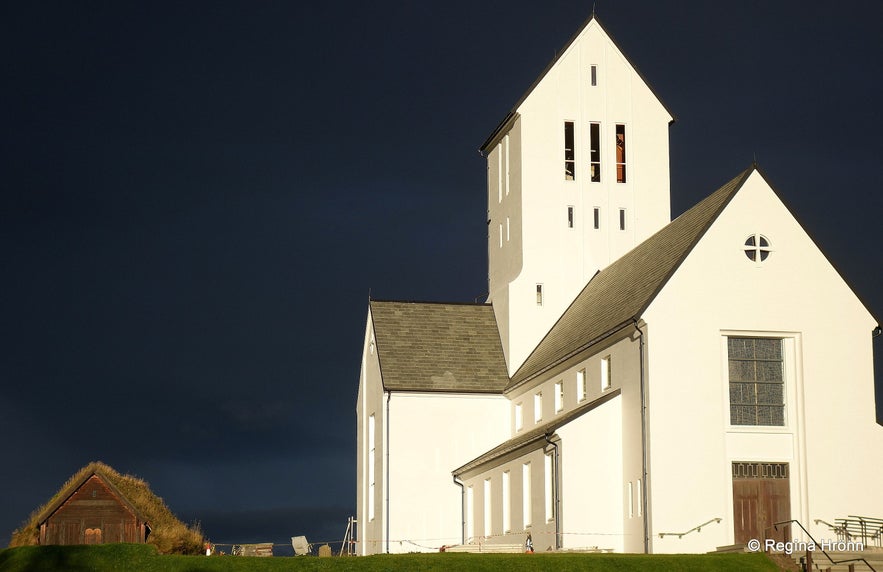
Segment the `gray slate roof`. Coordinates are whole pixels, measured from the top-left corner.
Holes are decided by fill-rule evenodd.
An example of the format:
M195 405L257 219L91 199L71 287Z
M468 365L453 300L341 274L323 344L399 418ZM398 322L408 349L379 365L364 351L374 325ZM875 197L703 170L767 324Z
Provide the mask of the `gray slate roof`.
M481 393L501 393L509 381L493 309L490 304L457 304L371 300L370 309L373 320L375 341L385 390Z
M756 167L753 165L606 268L594 276L514 375L507 390L557 365L590 346L607 334L638 320L657 294Z

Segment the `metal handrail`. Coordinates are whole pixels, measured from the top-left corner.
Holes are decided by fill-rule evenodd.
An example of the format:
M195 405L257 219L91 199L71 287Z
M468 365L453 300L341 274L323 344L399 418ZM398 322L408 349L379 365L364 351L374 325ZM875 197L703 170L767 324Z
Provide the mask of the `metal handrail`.
M688 534L694 531L701 532L701 528L711 523L720 523L723 519L719 517L717 518L713 518L687 531L681 533L671 532L657 533L660 539L666 536L677 536L679 539Z
M840 526L836 524L832 524L822 519L814 519L814 523L817 525L822 524L826 525L830 530L836 534L839 540L844 538L848 541L850 536L848 530L844 527Z
M883 519L853 515L848 515L848 518L844 520L844 527L848 532L849 523L848 519L855 519L857 520L862 529L861 534L863 541L867 541L868 538L877 541L878 545L883 533ZM868 530L869 524L872 532Z
M822 546L807 530L797 519L790 520L774 523L771 527L777 531L778 531L778 526L781 525L794 523L798 525L803 531L812 541L815 546L820 547ZM877 572L875 568L863 558L855 558L836 561L823 549L819 550L824 554L831 564L836 564L861 561L873 572Z
M832 525L832 524L822 519L814 519L814 523L818 525L820 523L824 524L830 528L833 530L831 531L837 532L840 528L840 527L836 525Z

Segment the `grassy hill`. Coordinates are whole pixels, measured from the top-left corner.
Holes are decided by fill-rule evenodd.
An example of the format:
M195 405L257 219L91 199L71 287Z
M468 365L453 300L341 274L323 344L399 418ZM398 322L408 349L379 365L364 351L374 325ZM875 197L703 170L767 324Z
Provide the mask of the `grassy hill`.
M419 554L321 558L310 556L297 557L257 558L226 556L198 556L160 555L152 545L111 544L95 546L29 546L0 550L0 572L46 571L61 570L73 572L85 571L194 572L229 571L390 571L487 572L503 570L507 572L574 571L621 572L650 570L657 572L778 572L779 568L763 554L653 555L556 553L544 554Z

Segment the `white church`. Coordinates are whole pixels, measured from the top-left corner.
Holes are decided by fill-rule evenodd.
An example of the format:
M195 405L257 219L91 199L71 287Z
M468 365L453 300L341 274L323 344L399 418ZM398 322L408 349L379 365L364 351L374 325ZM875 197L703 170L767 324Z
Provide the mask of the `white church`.
M768 537L801 538L799 527L772 529L773 524L797 519L815 538L834 538L831 524L852 514L883 518L883 429L876 421L871 334L879 325L788 210L757 166L721 176L722 186L672 222L670 210L668 129L673 117L593 16L577 33L482 145L487 162L489 297L482 305L369 300L357 400L357 553L362 554L426 551L457 545L524 544L529 536L534 549L667 553L704 552Z

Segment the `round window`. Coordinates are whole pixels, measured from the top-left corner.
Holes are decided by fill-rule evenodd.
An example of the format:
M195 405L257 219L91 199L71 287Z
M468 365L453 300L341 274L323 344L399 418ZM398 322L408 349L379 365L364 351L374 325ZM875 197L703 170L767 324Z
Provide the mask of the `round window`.
M744 244L744 251L747 257L753 261L765 261L770 255L772 251L770 243L768 239L762 235L756 234L748 237Z

